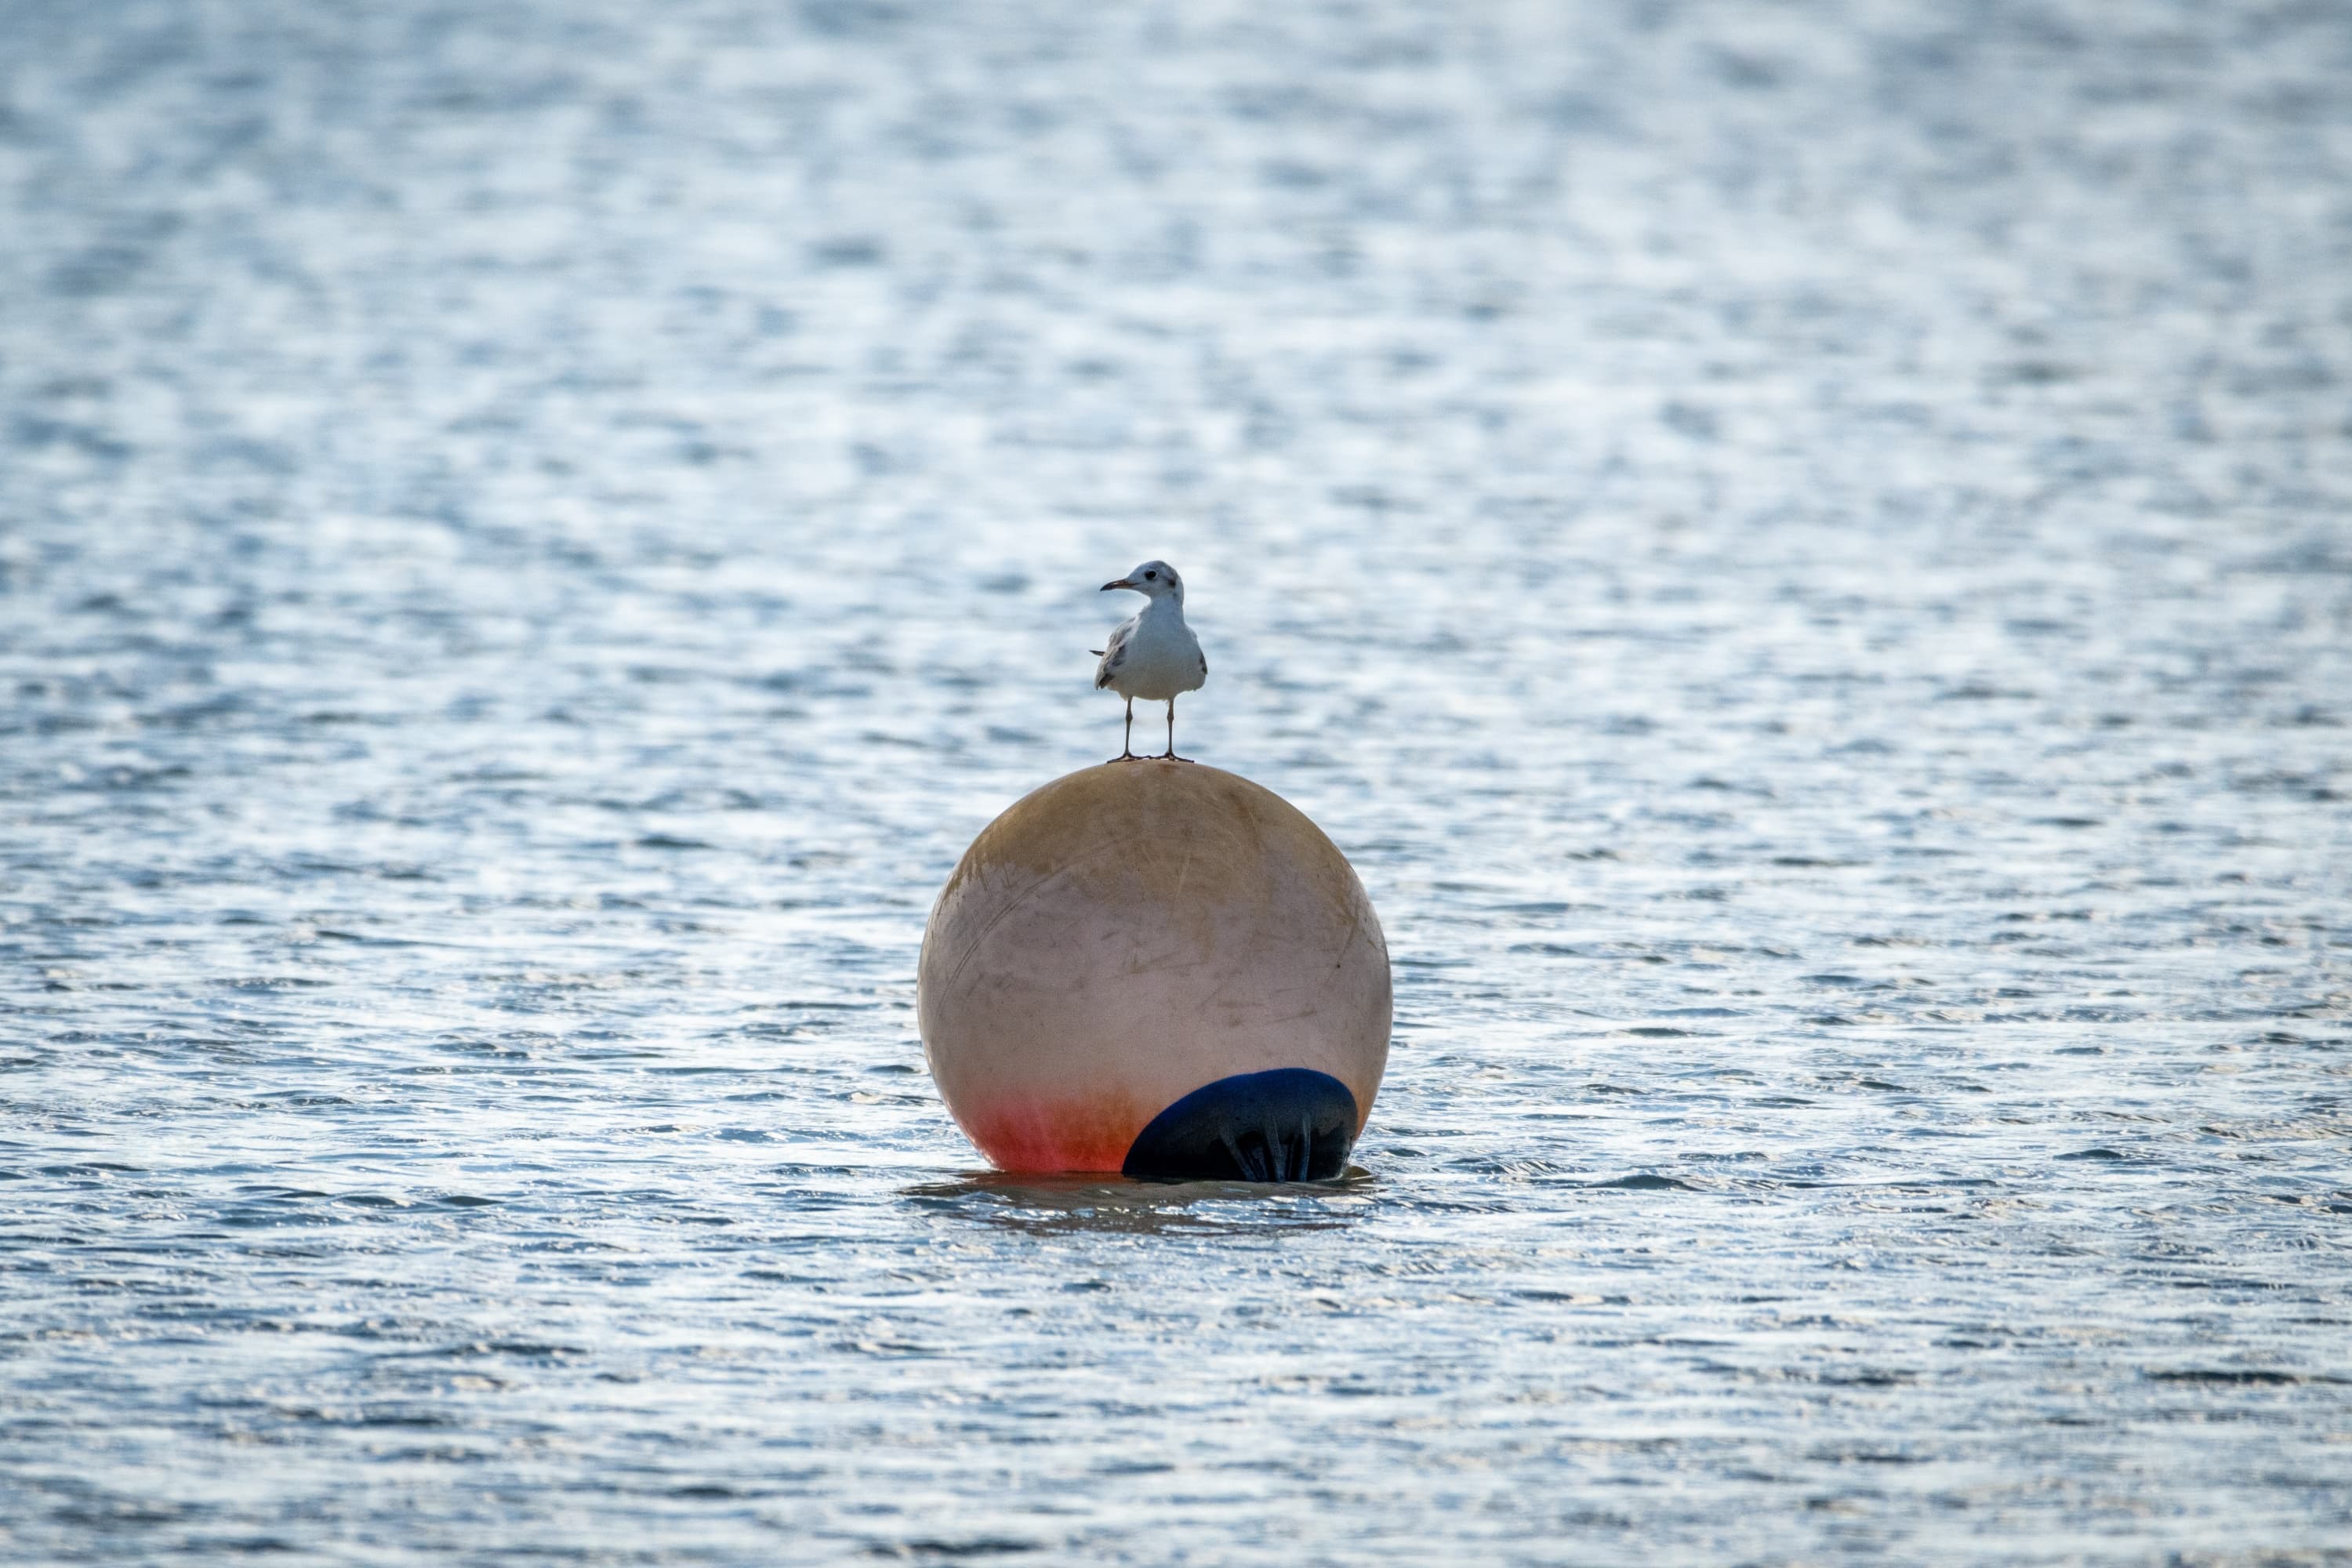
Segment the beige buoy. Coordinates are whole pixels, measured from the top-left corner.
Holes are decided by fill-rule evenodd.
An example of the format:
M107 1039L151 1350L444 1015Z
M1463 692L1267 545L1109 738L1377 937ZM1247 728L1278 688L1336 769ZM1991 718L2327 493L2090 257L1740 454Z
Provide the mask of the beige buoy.
M1120 1171L1138 1175L1298 1179L1338 1174L1370 1109L1386 1062L1391 1015L1391 976L1383 934L1362 886L1344 857L1307 816L1268 790L1232 773L1188 762L1139 760L1097 765L1050 783L1008 807L969 847L931 911L919 965L919 1019L927 1061L952 1115L991 1162L1010 1172Z

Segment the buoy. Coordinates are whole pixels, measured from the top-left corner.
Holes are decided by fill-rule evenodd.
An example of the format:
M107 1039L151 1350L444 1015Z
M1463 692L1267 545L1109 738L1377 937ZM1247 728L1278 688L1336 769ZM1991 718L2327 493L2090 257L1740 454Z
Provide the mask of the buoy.
M1392 990L1384 937L1367 894L1343 855L1307 817L1267 789L1228 772L1185 761L1122 760L1067 774L1021 798L988 826L968 849L931 910L919 964L919 1020L927 1062L950 1113L984 1155L1007 1173L1116 1172L1148 1177L1311 1180L1339 1175L1368 1117L1386 1064Z

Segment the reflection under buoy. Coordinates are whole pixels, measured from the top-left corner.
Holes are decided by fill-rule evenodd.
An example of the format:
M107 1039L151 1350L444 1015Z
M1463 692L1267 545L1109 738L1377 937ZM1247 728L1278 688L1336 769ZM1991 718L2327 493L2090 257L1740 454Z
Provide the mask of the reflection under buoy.
M1063 1233L1266 1235L1344 1228L1361 1219L1378 1187L1378 1179L1361 1167L1350 1166L1337 1177L1310 1186L1276 1188L1242 1181L1134 1182L1086 1173L1018 1176L1002 1173L982 1173L902 1188L901 1195L961 1220L1034 1234Z

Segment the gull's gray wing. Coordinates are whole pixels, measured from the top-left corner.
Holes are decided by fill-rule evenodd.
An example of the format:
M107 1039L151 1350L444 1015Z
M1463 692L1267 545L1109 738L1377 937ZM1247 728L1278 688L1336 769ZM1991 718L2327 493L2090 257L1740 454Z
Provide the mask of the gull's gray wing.
M1108 688L1113 673L1126 662L1129 643L1139 619L1139 616L1120 624L1108 637L1098 664L1095 683L1097 689Z

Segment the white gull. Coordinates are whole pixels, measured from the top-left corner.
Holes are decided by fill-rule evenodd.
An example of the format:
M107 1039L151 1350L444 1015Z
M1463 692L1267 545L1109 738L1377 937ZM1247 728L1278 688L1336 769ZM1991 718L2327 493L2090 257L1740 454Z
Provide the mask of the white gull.
M1127 729L1121 760L1135 760L1131 748L1133 703L1138 698L1168 703L1168 749L1162 756L1178 761L1173 749L1173 701L1179 694L1202 688L1208 673L1205 658L1183 615L1184 587L1175 569L1155 559L1137 566L1127 576L1104 584L1102 591L1127 589L1143 594L1148 601L1143 609L1116 628L1099 657L1095 687L1112 690L1127 700Z

